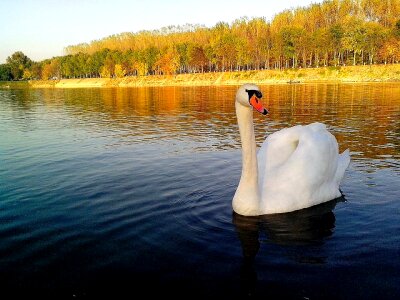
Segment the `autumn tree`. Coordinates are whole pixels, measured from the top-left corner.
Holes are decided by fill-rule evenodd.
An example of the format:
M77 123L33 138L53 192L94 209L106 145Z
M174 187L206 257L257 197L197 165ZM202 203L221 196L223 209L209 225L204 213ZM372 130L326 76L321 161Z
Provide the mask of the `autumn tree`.
M22 79L27 80L31 79L32 78L32 74L30 70L29 69L25 69L23 73Z
M126 75L126 71L121 64L116 64L115 67L114 73L117 78L122 78Z
M383 45L380 49L378 54L384 62L385 64L390 63L396 63L400 61L400 41L396 39L392 38L383 43Z
M365 39L364 50L367 54L368 56L368 62L369 64L373 64L375 60L378 56L378 52L379 50L382 46L388 35L387 30L384 29L383 26L378 23L374 22L370 22L365 24L365 35L364 39Z
M42 79L46 80L54 78L55 79L60 79L61 76L60 61L59 59L51 59L53 60L49 61L43 65L42 72Z
M205 52L203 48L199 45L193 45L188 49L189 63L196 72L204 72L204 71L207 67L208 60L205 54Z
M117 76L116 65L120 65L127 75L172 74L190 72L240 70L268 68L291 68L386 63L394 63L398 61L398 43L400 39L400 0L326 0L321 3L313 3L308 6L287 9L277 14L269 22L262 18L240 18L230 23L220 22L209 28L199 25L188 24L176 26L168 26L157 30L121 33L90 42L66 47L67 56L59 58L61 66L61 75L68 78L77 77ZM33 66L27 66L23 64L10 62L11 77L18 79L22 77L24 70L28 69L34 78Z
M155 70L160 74L169 75L176 74L176 73L179 68L179 57L176 49L171 47L172 48L165 49L158 59L155 63L154 66L154 70Z
M116 65L115 61L112 54L110 53L108 53L100 72L101 77L104 77L109 78L113 76L114 76L115 65Z
M134 52L131 60L132 62L132 69L134 70L135 74L135 75L142 76L147 75L148 69L148 65L145 58L144 51L140 51L140 50Z

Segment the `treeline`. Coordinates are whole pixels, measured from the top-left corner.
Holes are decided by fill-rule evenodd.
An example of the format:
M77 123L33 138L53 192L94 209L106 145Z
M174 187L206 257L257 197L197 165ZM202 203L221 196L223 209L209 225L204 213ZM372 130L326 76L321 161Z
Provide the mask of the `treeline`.
M269 22L262 18L241 18L230 24L221 22L210 28L198 25L173 26L154 31L143 31L136 33L123 33L87 43L65 47L67 55L46 60L38 63L30 62L18 72L9 68L9 74L13 79L26 78L41 78L118 77L140 75L247 70L297 68L353 65L399 63L400 59L400 0L328 0L321 3L317 3L304 7L286 10L278 14ZM3 64L0 68L0 76L6 68Z

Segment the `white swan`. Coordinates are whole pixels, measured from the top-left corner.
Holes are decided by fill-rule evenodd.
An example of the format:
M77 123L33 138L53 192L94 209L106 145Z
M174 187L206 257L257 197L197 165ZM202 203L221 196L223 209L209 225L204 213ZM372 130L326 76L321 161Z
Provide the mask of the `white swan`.
M256 155L256 147L253 123L253 108L266 115L267 111L262 105L260 99L262 95L258 86L251 84L245 84L237 90L235 106L242 146L242 171L241 178L232 202L233 209L236 213L247 216L289 212L313 206L336 198L341 196L339 185L350 162L350 157L348 149L341 154L338 153L338 145L335 137L327 131L325 125L320 123L314 123L304 126L300 125L283 129L268 136Z

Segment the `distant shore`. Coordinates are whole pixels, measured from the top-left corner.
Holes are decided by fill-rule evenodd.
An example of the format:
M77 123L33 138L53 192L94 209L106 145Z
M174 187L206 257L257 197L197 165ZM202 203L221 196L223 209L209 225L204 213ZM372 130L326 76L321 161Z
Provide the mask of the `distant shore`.
M283 70L238 71L230 72L202 73L170 75L135 76L120 78L93 78L50 80L33 80L25 82L0 82L0 88L28 87L35 88L93 88L116 87L171 86L204 86L227 85L238 85L249 82L262 85L265 84L282 84L332 82L387 82L400 81L400 64L333 67L287 69Z

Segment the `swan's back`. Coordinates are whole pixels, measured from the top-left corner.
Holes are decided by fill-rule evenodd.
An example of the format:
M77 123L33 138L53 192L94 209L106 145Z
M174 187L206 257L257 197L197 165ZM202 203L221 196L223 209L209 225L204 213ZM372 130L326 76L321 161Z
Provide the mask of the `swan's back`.
M316 205L340 197L339 184L349 163L350 158L348 150L339 155L337 142L334 136L327 131L325 125L320 123L314 123L306 126L301 125L283 129L270 135L263 143L258 153L259 186L260 192L260 209L262 214L288 212Z

